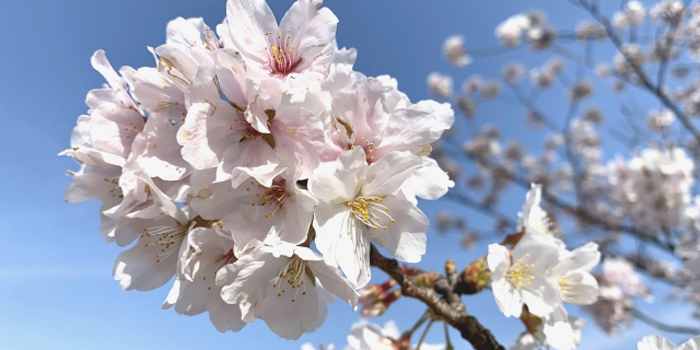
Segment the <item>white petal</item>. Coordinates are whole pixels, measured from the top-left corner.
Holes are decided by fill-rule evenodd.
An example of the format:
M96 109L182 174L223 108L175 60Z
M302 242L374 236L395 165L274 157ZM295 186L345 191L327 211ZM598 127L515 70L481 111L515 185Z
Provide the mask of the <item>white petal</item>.
M380 225L385 224L384 228L380 226L376 229L368 229L374 241L386 249L395 257L399 260L414 263L419 262L426 249L426 232L429 226L429 222L424 213L409 201L396 198L392 196L388 196L380 203L390 210L382 212L379 208L377 216L384 220L379 220ZM382 215L387 214L394 218L394 223Z
M409 152L391 152L370 165L367 170L365 182L362 188L362 195L369 195L382 196L394 193L418 167L422 166L422 161L419 157Z
M222 287L221 295L223 300L230 304L234 304L244 302L249 302L255 296L257 291L261 290L268 282L276 277L284 265L288 263L289 258L275 258L269 250L263 247L259 247L247 254L242 256L235 262L222 267L218 272L216 278L216 284Z
M361 147L356 147L355 149L343 152L335 163L329 163L319 166L314 172L309 180L308 187L310 192L318 199L328 202L336 202L354 199L358 193L367 168L364 151Z
M650 335L644 337L637 345L637 350L676 350L676 346L671 341L664 337L659 335Z
M274 333L285 339L297 339L305 332L309 331L315 323L318 316L318 296L314 285L308 276L304 276L302 287L293 289L285 288L285 293L278 292L278 288L273 287L272 283L268 283L264 288L265 299L259 304L255 314L262 319Z
M355 310L356 308L357 302L359 295L352 286L349 281L342 277L339 270L326 264L324 261L318 261L314 262L308 262L308 265L318 279L323 285L325 289L335 295L348 304Z
M491 272L491 276L492 280L497 280L502 279L505 274L507 270L511 265L511 259L510 254L507 248L499 244L490 244L488 248L487 263L488 267Z

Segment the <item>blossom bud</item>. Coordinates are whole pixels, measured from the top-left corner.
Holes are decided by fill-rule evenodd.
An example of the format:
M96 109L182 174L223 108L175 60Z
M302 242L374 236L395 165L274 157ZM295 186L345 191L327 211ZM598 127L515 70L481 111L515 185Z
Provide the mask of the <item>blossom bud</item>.
M459 282L467 284L475 293L479 292L488 286L491 278L491 274L487 266L485 258L480 258L465 267L459 277Z

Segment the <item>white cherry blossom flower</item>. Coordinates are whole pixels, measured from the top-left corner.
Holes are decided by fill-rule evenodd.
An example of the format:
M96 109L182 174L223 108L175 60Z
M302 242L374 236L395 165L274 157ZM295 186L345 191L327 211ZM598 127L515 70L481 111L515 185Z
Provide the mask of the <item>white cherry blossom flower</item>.
M243 328L246 324L242 319L241 311L238 305L232 305L224 302L221 296L221 286L215 285L216 273L221 267L236 261L236 257L233 253L233 240L211 228L197 227L189 233L180 257L180 265L175 282L163 306L164 310L174 306L177 313L191 316L208 311L212 323L221 333L230 330L235 332Z
M312 331L320 325L318 318L325 318L325 314L319 315L319 302L323 297L324 289L356 308L358 294L346 279L342 277L337 269L326 264L321 257L308 248L284 243L273 247L261 245L242 256L235 263L226 265L217 272L216 285L222 286L221 295L224 301L230 304L240 304L245 322L252 322L254 317L259 317L278 335L286 339L298 339L303 333Z
M559 248L551 241L539 235L526 234L515 246L511 254L506 247L496 244L489 245L489 252L487 256L488 267L491 272L492 288L495 299L501 311L507 317L520 317L523 305L527 305L530 313L539 316L546 316L553 312L561 303L559 287L546 273L559 261Z
M466 52L464 46L464 37L460 35L452 35L445 40L442 50L445 57L451 64L457 67L462 67L471 63L472 59Z
M409 262L418 262L425 252L426 234L428 226L428 219L418 208L409 201L391 195L397 191L415 169L421 165L420 160L407 152L391 152L369 166L366 161L367 156L361 147L356 147L352 150L343 152L334 163L325 164L317 169L309 180L309 191L318 199L323 202L314 209L314 227L316 231L316 244L329 264L340 267L352 283L358 288L364 286L370 279L369 259L370 241L384 247L397 259Z

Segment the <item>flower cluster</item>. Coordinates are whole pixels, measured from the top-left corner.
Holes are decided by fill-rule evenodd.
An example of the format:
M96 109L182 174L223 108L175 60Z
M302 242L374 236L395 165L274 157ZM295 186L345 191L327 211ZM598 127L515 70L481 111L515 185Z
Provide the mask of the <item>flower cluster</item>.
M225 20L212 31L200 18L178 18L168 23L166 43L152 50L157 66L114 70L101 49L92 56L92 66L106 78L108 85L87 93L88 114L80 116L71 138L71 148L61 153L73 157L82 167L68 174L74 178L64 197L70 203L93 199L102 201L100 230L106 241L128 248L116 258L113 274L124 290L154 290L175 279L163 306L189 316L207 312L218 331L237 331L259 317L279 336L293 340L321 325L334 294L355 308L358 298L357 290L370 281L369 255L371 242L382 247L399 260L418 263L425 252L428 219L416 206L417 198L438 199L454 184L430 156L431 146L454 121L451 106L429 100L413 103L397 87L397 82L388 76L368 77L353 70L356 50L338 49L335 40L338 18L318 0L297 0L279 23L264 0L229 0Z
M572 349L578 347L581 324L577 319L569 317L563 303L587 305L596 302L599 291L597 280L590 272L598 263L601 256L596 243L589 243L572 251L567 250L563 242L554 236L553 224L540 206L541 196L541 187L534 184L528 194L519 222L520 235L511 251L501 244L490 244L487 259L488 267L491 272L492 288L494 296L500 310L508 317L520 317L527 326L528 332L519 338L517 348L523 348L532 342L558 349Z
M693 175L694 163L681 148L674 148L666 150L647 148L627 162L619 159L609 164L609 179L612 191L612 196L617 205L623 210L625 215L634 221L636 226L644 229L650 235L654 236L662 230L670 230L676 228L683 222L686 209L691 202L691 191L694 181Z

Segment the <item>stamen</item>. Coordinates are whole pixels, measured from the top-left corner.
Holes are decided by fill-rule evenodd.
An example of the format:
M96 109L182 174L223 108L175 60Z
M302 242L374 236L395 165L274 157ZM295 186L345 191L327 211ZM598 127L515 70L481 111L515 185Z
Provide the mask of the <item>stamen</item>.
M306 278L306 262L297 256L293 256L290 260L280 271L277 278L273 284L273 288L277 288L277 296L280 298L285 291L284 287L285 283L295 290L295 292L290 301L294 303L298 296L300 291L302 296L306 295L305 289L304 278Z
M144 232L140 236L145 247L156 245L160 247L160 253L155 254L156 263L159 263L173 254L178 252L181 245L187 235L188 227L187 225L178 225L162 225L144 228Z
M521 288L524 286L531 286L531 283L535 278L530 271L534 266L534 264L527 264L523 263L521 259L518 259L506 272L505 278L516 287ZM529 257L529 253L524 256L525 258Z
M385 230L388 230L388 225L380 224L381 219L380 215L382 215L388 219L392 223L396 223L395 219L388 213L389 209L387 206L379 203L383 201L383 197L369 196L361 196L352 201L349 201L345 203L350 209L352 214L359 220L372 229L377 230L381 227Z

